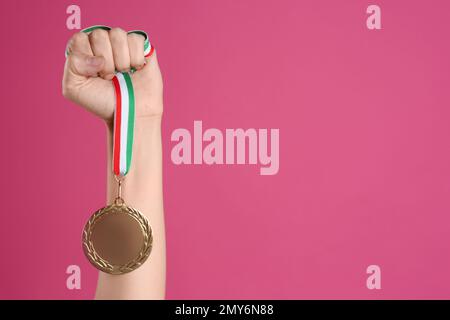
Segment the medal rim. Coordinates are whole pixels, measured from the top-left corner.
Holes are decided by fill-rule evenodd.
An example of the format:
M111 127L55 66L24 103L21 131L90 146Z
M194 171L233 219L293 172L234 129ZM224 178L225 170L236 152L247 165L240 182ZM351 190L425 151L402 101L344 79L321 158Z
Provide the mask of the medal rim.
M96 268L106 273L116 275L124 274L132 271L140 267L147 259L152 251L153 241L153 236L151 227L146 216L145 216L138 210L123 203L120 204L114 203L96 211L85 224L82 235L83 249L85 255L91 264ZM110 214L125 214L135 219L138 223L141 229L144 238L143 245L138 256L126 264L125 265L113 264L100 256L96 251L91 239L95 225L103 218ZM119 213L113 209L114 207L123 209Z

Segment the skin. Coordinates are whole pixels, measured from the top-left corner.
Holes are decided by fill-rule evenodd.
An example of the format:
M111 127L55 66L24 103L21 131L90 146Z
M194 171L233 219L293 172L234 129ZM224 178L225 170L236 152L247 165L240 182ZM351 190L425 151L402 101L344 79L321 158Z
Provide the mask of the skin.
M110 275L99 271L99 275L95 299L165 299L165 282L166 262L162 183L162 167L161 122L163 110L163 84L155 50L150 58L144 58L144 37L136 34L127 35L125 31L119 28L114 28L110 31L102 30L95 30L88 35L80 32L73 35L68 44L69 55L65 64L62 87L63 95L104 121L106 127L108 152L107 167L107 203L112 203L117 194L117 185L112 168L113 119L115 104L115 94L112 80L115 70L125 72L133 68L137 70L132 76L136 105L135 134L131 167L123 183L122 194L127 204L139 210L148 218L152 228L154 241L152 252L149 258L140 268L123 275Z

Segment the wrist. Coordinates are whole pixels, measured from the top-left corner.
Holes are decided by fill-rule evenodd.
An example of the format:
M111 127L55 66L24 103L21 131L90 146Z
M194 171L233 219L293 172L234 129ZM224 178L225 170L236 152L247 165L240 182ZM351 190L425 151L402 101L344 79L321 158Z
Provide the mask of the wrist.
M146 116L139 116L135 118L135 132L134 130L135 137L138 135L144 134L150 130L156 130L161 129L162 118L162 114L158 115ZM114 119L109 120L105 120L105 125L107 129L107 134L112 137L114 130Z
M130 204L135 203L136 199L142 196L142 190L146 189L146 185L152 182L158 181L162 179L161 174L162 160L161 127L162 115L156 116L140 116L135 118L132 160L130 168L123 185L123 192ZM114 129L114 121L106 122L108 153L107 159L108 185L108 203L112 201L117 193L112 165L113 157Z

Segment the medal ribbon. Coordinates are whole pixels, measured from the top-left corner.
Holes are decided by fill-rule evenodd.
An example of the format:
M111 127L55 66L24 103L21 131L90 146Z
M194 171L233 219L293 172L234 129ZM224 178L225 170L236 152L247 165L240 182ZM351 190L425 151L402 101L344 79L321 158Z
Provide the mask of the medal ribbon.
M112 80L114 86L116 99L116 104L114 116L113 143L113 171L116 176L125 176L128 172L130 167L132 156L132 150L134 134L135 108L135 100L134 91L131 78L129 73L116 72L116 74ZM134 33L144 36L144 57L150 57L153 53L155 48L151 45L147 33L141 30L131 30L128 34ZM96 25L82 30L80 32L89 33L96 29L102 29L108 31L112 28L102 25ZM65 56L70 55L66 48ZM136 70L132 69L131 74Z
M113 171L118 176L125 176L129 170L131 162L134 131L135 107L135 103L134 92L132 82L129 74L118 72L112 80L114 85L116 96L116 107L114 117L113 150Z

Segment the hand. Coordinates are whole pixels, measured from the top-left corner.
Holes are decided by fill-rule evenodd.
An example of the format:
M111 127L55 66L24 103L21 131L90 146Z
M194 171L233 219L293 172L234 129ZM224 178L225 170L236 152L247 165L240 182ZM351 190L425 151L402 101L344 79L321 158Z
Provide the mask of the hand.
M132 68L138 70L131 75L135 94L136 108L136 119L143 117L162 117L162 96L163 90L162 79L155 52L148 58L144 58L144 36L137 34L128 34L120 28L114 28L109 31L97 29L88 34L81 32L74 34L70 40L67 48L69 54L65 64L62 88L64 97L78 104L108 122L112 122L115 105L115 93L112 81L115 71L127 72Z

